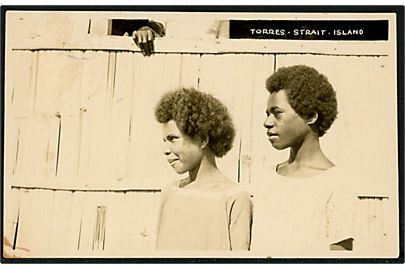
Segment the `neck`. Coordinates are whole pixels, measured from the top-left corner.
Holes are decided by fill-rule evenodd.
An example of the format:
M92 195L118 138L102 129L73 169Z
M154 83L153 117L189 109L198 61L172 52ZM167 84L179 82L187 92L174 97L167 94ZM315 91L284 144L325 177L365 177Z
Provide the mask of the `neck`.
M320 162L318 161L328 160L324 154L321 149L319 141L319 137L313 134L314 133L309 133L301 142L294 146L290 147L290 154L288 162L290 164L294 164L298 166L302 165L304 166L317 167L316 165Z
M207 182L215 178L213 177L214 175L219 173L216 163L215 159L215 155L210 151L209 152L205 154L201 161L200 165L198 167L191 171L189 171L189 176L190 182Z

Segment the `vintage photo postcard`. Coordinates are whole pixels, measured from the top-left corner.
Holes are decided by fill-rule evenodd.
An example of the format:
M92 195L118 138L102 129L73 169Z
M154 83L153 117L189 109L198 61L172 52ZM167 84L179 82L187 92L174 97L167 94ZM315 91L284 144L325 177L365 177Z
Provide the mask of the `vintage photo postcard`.
M403 153L404 27L403 6L355 7L273 7L269 6L141 7L3 7L2 11L4 138L2 196L2 262L56 262L65 260L102 259L167 262L178 261L209 262L237 261L270 263L282 260L297 262L305 260L403 262Z

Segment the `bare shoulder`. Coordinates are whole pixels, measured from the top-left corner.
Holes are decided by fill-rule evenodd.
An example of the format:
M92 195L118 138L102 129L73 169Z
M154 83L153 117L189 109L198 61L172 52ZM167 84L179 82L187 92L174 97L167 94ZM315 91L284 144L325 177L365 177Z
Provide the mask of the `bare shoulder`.
M238 184L230 179L226 176L222 174L219 174L218 176L212 184L212 187L216 189L221 192L226 192L234 189L238 187Z

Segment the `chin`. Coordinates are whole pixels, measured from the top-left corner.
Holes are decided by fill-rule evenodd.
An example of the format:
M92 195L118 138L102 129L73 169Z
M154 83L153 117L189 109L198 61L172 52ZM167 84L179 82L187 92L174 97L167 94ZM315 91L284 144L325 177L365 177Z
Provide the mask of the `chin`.
M283 150L287 148L287 146L278 144L276 143L272 143L273 148L277 149L278 150Z
M182 167L179 168L178 166L177 168L173 168L173 169L176 173L180 175L188 172L189 170L186 169Z
M188 171L180 170L174 170L176 173L180 175L185 173Z

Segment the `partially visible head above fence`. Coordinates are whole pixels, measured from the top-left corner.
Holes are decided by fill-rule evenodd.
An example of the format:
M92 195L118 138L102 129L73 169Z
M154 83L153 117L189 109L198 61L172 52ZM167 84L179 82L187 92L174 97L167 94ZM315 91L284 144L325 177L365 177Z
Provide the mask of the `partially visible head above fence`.
M266 80L266 87L270 94L282 90L284 90L288 98L289 103L296 113L305 119L309 119L317 113L318 117L315 126L319 137L323 136L333 123L337 116L337 106L336 93L326 77L318 72L316 69L303 65L297 65L293 66L280 68Z

